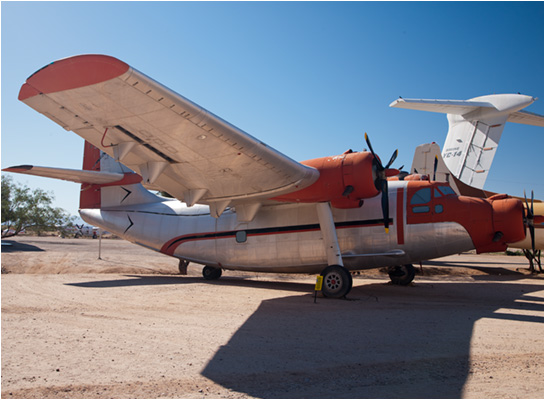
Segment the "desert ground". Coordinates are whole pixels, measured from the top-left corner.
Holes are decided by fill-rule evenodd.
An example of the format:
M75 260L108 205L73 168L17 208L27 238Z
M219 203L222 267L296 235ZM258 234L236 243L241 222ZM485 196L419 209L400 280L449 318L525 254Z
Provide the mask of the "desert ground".
M412 285L403 288L389 284L387 275L378 270L366 271L354 276L354 288L345 300L314 297L315 276L258 274L226 271L220 280L211 282L201 279L201 266L190 264L188 276L178 275L177 260L117 239L103 240L100 261L98 257L98 240L45 237L18 237L2 248L2 338L2 398L544 398L544 374L543 275L529 275L525 258L520 256L460 254L424 263Z

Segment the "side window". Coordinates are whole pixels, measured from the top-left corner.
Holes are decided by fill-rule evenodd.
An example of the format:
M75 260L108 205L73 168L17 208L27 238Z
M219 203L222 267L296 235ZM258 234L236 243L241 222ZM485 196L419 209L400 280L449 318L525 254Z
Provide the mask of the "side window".
M429 206L416 206L412 208L413 213L426 213L430 211L430 210Z
M436 214L442 213L443 211L443 206L439 204L437 205L435 205L434 210Z
M237 231L235 235L236 242L238 243L242 243L246 242L247 238L247 234L246 231Z
M413 205L425 204L429 202L431 199L431 188L424 188L419 190L415 193L411 199L410 204Z

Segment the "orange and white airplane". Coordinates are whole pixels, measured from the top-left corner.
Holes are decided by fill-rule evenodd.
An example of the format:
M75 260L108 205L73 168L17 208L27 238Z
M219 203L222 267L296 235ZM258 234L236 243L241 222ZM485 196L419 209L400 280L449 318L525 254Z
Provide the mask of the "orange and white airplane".
M62 179L81 183L80 215L87 223L101 227L132 242L180 259L181 270L191 261L205 265L202 275L207 279L219 279L223 269L268 272L319 273L324 277L322 291L326 297L344 297L353 286L350 271L387 266L393 283L408 284L414 279L413 263L474 249L479 253L505 250L508 243L524 239L527 220L521 201L504 195L481 199L457 195L447 183L420 181L388 182L387 178L400 172L390 167L397 155L397 149L385 166L376 156L366 135L369 151L353 152L301 162L293 160L117 59L101 55L81 55L53 62L30 76L20 89L19 99L55 122L85 139L83 171L22 165L3 170ZM171 199L153 194L146 187L164 191L175 197Z

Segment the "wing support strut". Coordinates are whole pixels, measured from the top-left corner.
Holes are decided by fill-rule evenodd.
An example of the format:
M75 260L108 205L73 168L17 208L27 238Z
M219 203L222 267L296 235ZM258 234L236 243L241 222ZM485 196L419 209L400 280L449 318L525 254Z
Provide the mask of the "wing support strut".
M328 266L335 265L344 266L335 227L330 204L326 202L322 203L317 203L316 206L320 228L322 233L327 259Z

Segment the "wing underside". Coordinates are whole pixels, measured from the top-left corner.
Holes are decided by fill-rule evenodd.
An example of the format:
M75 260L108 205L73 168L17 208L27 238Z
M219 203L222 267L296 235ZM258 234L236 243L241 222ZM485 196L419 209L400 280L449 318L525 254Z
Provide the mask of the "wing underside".
M191 205L197 202L206 203L222 209L233 203L258 203L272 197L298 190L311 184L318 178L318 172L293 160L115 58L96 55L87 55L61 60L51 64L32 75L22 87L18 98L66 129L74 132L143 177L143 183L164 191Z

